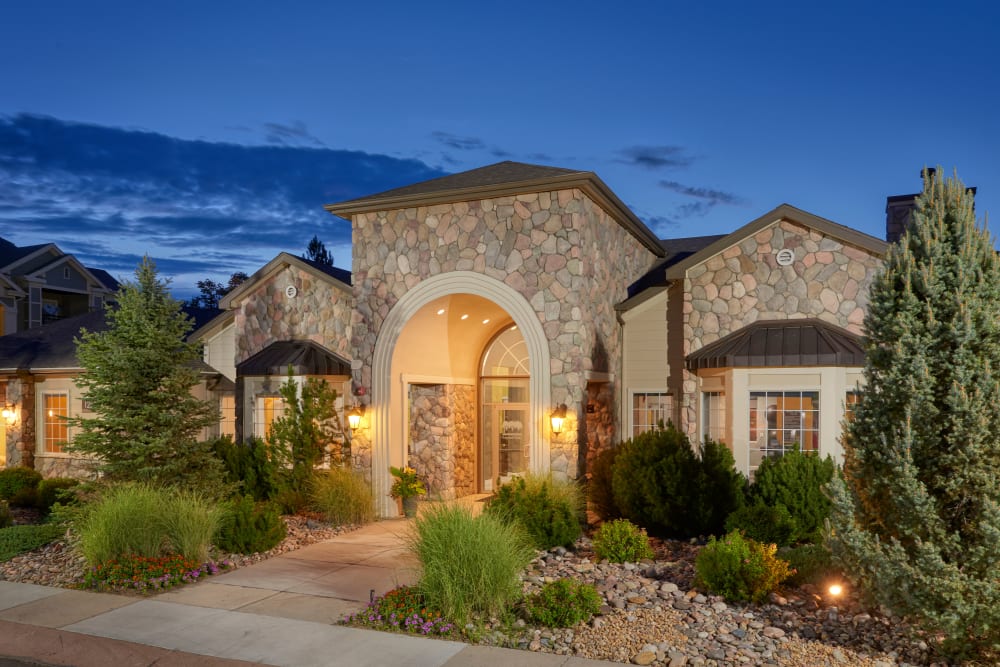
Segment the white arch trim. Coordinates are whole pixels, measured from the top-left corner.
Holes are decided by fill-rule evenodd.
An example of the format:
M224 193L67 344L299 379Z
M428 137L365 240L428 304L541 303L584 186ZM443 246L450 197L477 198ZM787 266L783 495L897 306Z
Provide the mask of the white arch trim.
M392 444L389 424L393 400L406 400L403 396L393 397L394 382L391 373L392 361L398 339L409 320L424 306L435 299L455 294L470 294L490 300L506 310L520 330L527 345L531 367L529 412L530 418L530 465L533 472L546 473L550 466L550 449L547 431L544 427L545 415L550 403L550 387L549 378L550 360L548 343L538 316L524 296L503 282L475 272L455 271L428 278L404 294L389 313L378 334L373 355L370 418L369 422L372 445L372 479L378 514L385 517L397 515L396 501L388 496L391 485L391 476L388 469Z

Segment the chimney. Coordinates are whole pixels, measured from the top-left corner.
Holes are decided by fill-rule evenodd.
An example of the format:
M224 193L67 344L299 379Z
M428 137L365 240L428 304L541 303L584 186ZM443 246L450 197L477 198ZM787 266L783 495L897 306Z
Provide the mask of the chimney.
M921 193L891 196L886 198L886 241L891 244L899 240L909 227L912 212L915 208L916 199ZM934 178L936 168L926 168L919 171L922 182L927 177Z
M912 214L916 207L916 200L923 192L914 194L890 196L886 198L886 242L891 243L898 241L907 230L910 224ZM920 171L920 176L922 181L926 178L935 178L936 168L925 168ZM976 187L971 187L967 189L974 196L976 192Z

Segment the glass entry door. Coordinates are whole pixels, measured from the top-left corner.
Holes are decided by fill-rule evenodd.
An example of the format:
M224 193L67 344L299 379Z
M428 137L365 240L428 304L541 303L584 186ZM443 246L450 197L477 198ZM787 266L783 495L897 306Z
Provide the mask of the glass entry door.
M482 385L480 471L480 487L483 492L494 491L497 484L507 483L514 475L526 473L529 465L529 431L528 380L521 378L505 379L484 379Z

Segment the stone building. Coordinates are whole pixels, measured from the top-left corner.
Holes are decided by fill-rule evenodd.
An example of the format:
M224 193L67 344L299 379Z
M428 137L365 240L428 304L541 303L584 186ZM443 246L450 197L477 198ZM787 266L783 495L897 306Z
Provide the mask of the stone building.
M860 340L870 285L885 253L887 242L784 204L725 235L661 240L592 172L505 162L326 207L352 229L351 273L281 253L222 301L223 313L193 334L205 344L205 363L224 379L213 391L224 417L218 432L266 437L269 424L283 409L277 390L291 365L294 378L322 377L339 390L341 415L361 413L358 427L344 430L355 466L370 475L380 515L396 515L388 466L413 465L437 498L489 492L516 474L532 471L576 478L586 475L592 455L669 419L698 442L709 436L730 446L739 469L750 476L764 456L778 456L794 447L840 457L840 425L855 398L864 360ZM889 198L890 226L896 231L916 195Z

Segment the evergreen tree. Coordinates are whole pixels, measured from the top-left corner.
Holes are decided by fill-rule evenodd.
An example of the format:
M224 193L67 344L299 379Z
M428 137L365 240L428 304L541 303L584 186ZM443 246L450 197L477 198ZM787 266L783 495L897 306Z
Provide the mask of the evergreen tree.
M146 256L135 272L136 281L123 283L117 295L117 306L107 309L108 330L97 332L83 331L77 342L77 356L84 370L75 383L84 391L95 418L74 418L70 423L80 430L67 450L94 456L97 469L108 481L135 480L218 492L223 473L221 463L213 454L210 443L197 442L199 431L219 419L213 406L192 396L191 389L200 381L193 363L201 359L200 347L184 340L193 325L180 309L180 303L170 297L166 283L159 280L153 260Z
M307 251L303 258L311 260L324 265L332 267L334 264L334 259L332 255L326 248L324 243L317 238L315 234L308 244Z
M833 538L830 543L840 561L876 601L945 637L944 651L957 652L971 647L986 653L1000 649L1000 425L1000 266L991 236L976 224L972 195L959 180L927 176L909 232L889 250L884 269L874 281L866 326L865 388L853 420L846 424L844 479L831 482Z
M350 465L350 444L345 436L336 407L337 393L324 379L308 378L301 384L293 378L289 369L288 380L278 389L285 403L284 413L272 423L269 438L272 454L290 489L296 492L304 492L315 467L322 462L325 456L329 455L333 464Z

